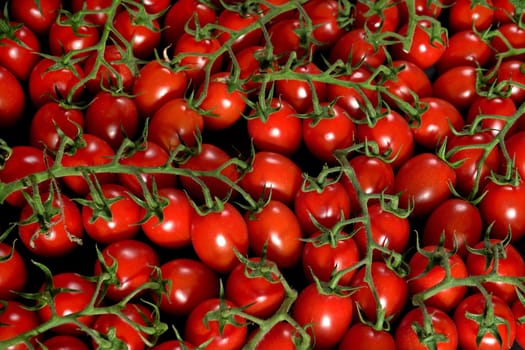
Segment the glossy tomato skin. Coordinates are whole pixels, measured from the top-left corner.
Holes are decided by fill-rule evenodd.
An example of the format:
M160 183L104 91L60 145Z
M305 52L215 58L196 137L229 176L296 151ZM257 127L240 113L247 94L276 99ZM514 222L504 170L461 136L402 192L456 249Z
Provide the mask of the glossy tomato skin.
M343 337L339 345L338 350L368 349L396 350L396 345L393 337L390 332L382 330L376 330L370 326L361 322L355 322L348 330Z
M88 235L97 242L104 244L108 244L120 240L133 238L138 232L141 226L137 223L142 219L143 210L130 196L126 188L117 184L101 184L102 193L106 199L116 200L109 205L109 209L111 213L111 220L98 216L92 217L93 213L93 209L88 206L82 206L82 222L85 230ZM86 200L92 200L91 193L86 196Z
M396 328L395 335L396 345L398 349L415 350L423 350L428 348L422 340L416 330L422 330L424 325L425 319L423 312L421 308L415 308L405 314ZM453 320L444 312L438 308L429 307L425 310L429 315L434 333L442 335L447 340L434 342L437 350L456 350L458 346L458 332ZM428 334L427 337L432 335Z
M312 38L318 42L316 46L325 47L331 47L344 32L344 29L339 20L340 4L334 0L314 0L312 1L308 1L304 6L305 13L311 18L313 29L312 34Z
M487 301L482 293L475 293L464 299L458 306L454 312L453 316L458 332L458 343L461 349L468 350L482 349L485 350L496 350L510 349L516 337L516 322L511 309L506 303L496 296L490 296L490 302L492 303L494 315L500 319L496 325L501 341L501 345L495 336L487 331L480 333L480 325L475 320L468 318L468 315L482 316L487 310Z
M0 300L14 299L18 296L14 292L21 292L26 285L27 279L27 273L26 264L23 257L15 247L3 242L0 242Z
M78 134L78 132L84 130L84 116L81 110L72 108L68 108L56 102L48 102L37 109L31 120L30 127L30 145L42 149L46 148L52 151L56 151L60 145L60 137L57 131L57 127L69 138L74 139Z
M295 350L296 348L295 340L297 335L297 331L294 326L289 323L282 321L274 325L263 337L256 345L255 350L271 350L275 349L286 350ZM258 331L255 331L253 334Z
M511 244L505 246L501 246L502 241L498 239L490 239L488 244L495 245L499 244L496 270L498 276L510 276L518 278L525 275L525 262L521 254L516 247ZM479 276L491 273L495 268L495 256L490 257L482 254L490 254L488 250L484 252L485 242L482 241L472 247L479 252L470 251L466 258L466 264L469 274L473 276ZM482 285L488 292L500 298L510 306L517 299L516 286L514 285L502 282L483 282Z
M237 264L238 260L235 254L234 249L241 255L245 255L248 250L248 230L242 214L230 203L226 201L222 210L215 212L211 212L204 215L195 214L192 219L191 238L193 248L200 259L207 265L219 273L226 273L231 271Z
M62 5L60 0L49 0L45 1L29 0L24 0L18 1L9 4L9 13L12 17L15 20L23 23L35 33L39 38L43 38L48 32L51 26L55 21Z
M49 287L56 289L66 289L53 295L54 305L57 317L63 317L75 313L80 312L89 306L96 291L96 284L84 277L76 273L70 272L65 272L53 275L51 280L52 286L42 285L40 292ZM83 334L76 323L70 322L68 323L63 323L53 329L54 333L72 335ZM38 314L42 322L48 322L53 316L53 312L49 303L38 310ZM95 319L95 315L79 316L75 319L88 327L92 326Z
M521 178L524 179L525 177L525 131L520 131L506 139L505 146L510 158L514 160L513 165L518 172ZM500 169L501 173L505 173L507 169L507 164L503 161Z
M436 68L440 73L457 66L469 65L474 67L478 66L484 66L489 60L491 53L491 47L477 34L471 29L471 28L469 29L457 32L450 35L448 41L448 45L440 58L436 63Z
M207 320L203 318L211 311L220 311L221 307L230 308L238 306L229 300L221 300L217 298L213 298L204 301L195 307L188 317L185 326L185 338L193 344L200 345L212 338L211 342L205 348L211 350L227 349L234 350L241 349L247 336L247 327L244 319L239 316L233 316L235 323L226 322L220 331L218 321L213 319Z
M50 53L55 56L59 57L76 50L88 50L88 51L80 52L73 54L73 58L84 58L89 54L89 50L91 48L99 42L99 33L96 27L79 23L71 23L72 19L67 17L66 15L61 15L51 26L49 30L48 45Z
M289 59L291 53L294 52L298 58L302 58L306 57L316 49L310 37L299 31L303 25L302 21L294 16L293 18L284 18L284 19L272 22L268 29L268 33L270 38L270 42L273 48L273 52L279 62L284 63Z
M229 274L225 285L225 298L244 308L242 312L264 319L273 315L281 305L285 297L285 290L277 275L273 273L265 273L265 275L256 276L257 268L253 269L243 263L239 263ZM262 263L267 269L276 264L267 260ZM251 262L257 264L261 262L260 258L255 257L250 259Z
M233 10L226 8L220 12L217 19L217 24L225 28L226 29L219 29L218 39L223 46L231 39L230 31L239 31L243 30L247 27L252 25L258 21L261 15L256 11L247 11L243 14ZM262 36L262 32L260 28L256 28L243 35L237 35L236 39L231 44L232 52L237 52L243 49L260 43Z
M21 81L26 81L33 67L41 59L35 53L41 51L41 45L36 35L28 26L14 22L9 22L10 27L21 26L15 30L10 37L7 32L5 37L0 38L0 65L8 69L15 77Z
M264 191L268 192L271 188L271 193L272 199L279 200L286 204L292 204L295 199L296 194L299 190L303 181L301 169L290 158L278 153L266 151L260 151L255 153L251 170L242 177L239 182L242 188L246 191L254 198L259 198Z
M355 12L353 13L354 19L354 24L356 28L361 28L366 27L373 32L395 32L399 25L400 21L400 7L403 3L397 3L394 1L389 0L384 3L377 1L372 1L369 3L358 1L355 6Z
M494 9L492 0L489 0L485 3L480 3L473 6L469 0L456 0L448 13L448 18L449 28L451 32L455 32L474 28L480 32L488 28L492 24L494 16Z
M387 88L387 92L382 94L381 96L388 104L392 108L399 110L399 103L406 102L412 104L416 102L414 95L415 94L420 98L428 97L432 95L432 89L431 82L424 70L415 63L405 59L393 60L391 67L396 70L396 74L387 77L387 78L382 84Z
M450 166L435 155L431 153L421 153L408 160L398 171L395 178L394 189L394 193L401 193L400 202L403 209L413 205L413 209L410 215L413 217L420 217L429 214L440 204L451 196L451 191L449 186L455 186L456 182L456 175L454 171Z
M423 246L438 244L443 234L444 236L443 246L449 250L456 249L459 256L463 258L467 255L467 246L472 247L480 241L482 236L483 224L479 209L471 203L464 199L458 198L450 198L442 203L431 212L426 221L423 230L422 240Z
M161 39L160 25L157 19L151 17L147 17L148 25L140 24L145 19L136 16L127 11L121 11L113 18L113 25L115 29L123 38L126 42L131 43L131 47L133 55L138 58L143 59L151 58L153 51L159 46ZM115 37L116 42L120 41L120 37Z
M524 62L520 60L513 59L509 59L502 62L498 69L496 73L497 81L509 81L509 82L505 90L509 91L510 96L514 101L518 105L525 101L525 91L520 84L523 84L525 81L525 75L523 69Z
M141 228L149 240L161 247L170 248L181 248L191 245L190 231L191 233L191 220L194 210L186 194L178 188L167 187L158 190L158 194L162 199L167 201L166 206L162 208L163 220L161 221L158 217L153 216L141 224Z
M74 12L81 11L85 5L85 10L94 11L93 13L86 14L85 19L98 27L104 25L107 21L107 14L100 10L106 9L110 7L112 2L111 0L71 0L71 6Z
M116 272L115 270L116 283L108 285L105 296L110 299L118 302L125 298L152 279L156 277L155 267L159 265L159 257L155 250L147 244L138 240L122 240L111 243L102 249L101 253L105 266L110 267L116 263ZM101 261L97 260L94 266L94 274L98 276L104 271Z
M329 58L330 63L334 63L338 60L348 63L353 67L361 64L375 68L382 64L386 58L385 49L382 45L376 50L370 42L364 29L360 28L356 28L343 34L330 49Z
M0 341L8 340L17 336L23 333L28 332L39 326L41 322L36 311L27 310L27 306L17 301L10 300L0 305L0 323L5 326L0 327ZM29 350L30 348L23 343L19 343L7 347L5 350ZM28 339L34 348L37 344L37 338Z
M337 295L326 294L320 291L315 283L311 283L302 290L294 304L292 312L292 316L301 326L310 325L312 326L306 330L312 337L313 349L330 349L337 345L348 328L352 320L352 297L347 295L343 296Z
M409 263L410 271L407 278L410 297L422 293L440 283L445 279L447 264L450 269L450 275L454 278L459 279L468 277L469 273L465 264L461 257L458 254L442 249L438 251L434 245L424 246L410 258ZM458 286L456 287L446 288L424 300L426 306L436 308L448 312L454 309L465 296L467 292L467 286ZM435 253L430 257L426 256L433 251Z
M56 335L47 339L42 343L47 350L89 350L88 346L81 340L78 337L70 335Z
M516 340L517 344L523 348L525 348L525 322L523 322L523 318L525 315L525 306L520 302L522 301L516 300L512 306L512 310L516 320Z
M176 258L163 263L160 268L160 272L163 279L167 280L171 285L169 292L162 294L161 300L159 306L161 311L171 315L182 316L186 316L202 302L208 299L217 298L219 295L219 279L217 274L210 268L200 261L195 259L181 258Z
M273 199L268 202L266 206L259 211L254 213L246 212L244 216L248 229L250 250L257 256L262 256L264 249L266 254L266 258L276 263L281 268L290 268L296 265L301 258L304 244L302 240L303 236L300 224L297 218L293 212L287 205L282 202Z
M52 199L52 206L57 212L48 220L49 222L44 226L37 221L25 225L21 225L19 229L19 236L26 248L31 252L39 256L46 257L62 257L71 253L79 246L84 233L82 223L80 210L72 199L63 194L54 193ZM34 210L30 204L26 204L20 214L20 221L26 220L34 214ZM48 193L42 195L42 200L45 201L50 198Z
M481 116L494 115L498 115L498 118L484 118L479 124L483 130L488 130L495 136L505 127L508 122L504 117L511 118L513 117L517 110L516 106L511 97L495 97L478 96L474 100L467 112L465 120L467 125L475 122L475 120ZM507 131L506 136L512 135L516 131L517 124L515 124Z
M0 66L0 86L2 86L0 97L0 126L5 128L14 126L16 124L21 120L25 109L25 104L26 100L23 88L17 78L6 68Z
M167 341L156 344L155 346L150 349L153 350L190 350L194 349L194 346L187 342L183 341L182 342L178 340L167 340Z
M460 112L464 112L470 106L477 95L476 88L476 67L469 65L459 65L461 66L452 67L441 74L432 82L432 96L443 99L453 104Z

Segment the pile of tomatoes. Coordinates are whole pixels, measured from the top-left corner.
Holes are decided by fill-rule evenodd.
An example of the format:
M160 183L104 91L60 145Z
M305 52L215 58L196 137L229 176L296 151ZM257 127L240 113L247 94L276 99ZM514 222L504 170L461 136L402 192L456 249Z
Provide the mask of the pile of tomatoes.
M523 3L512 0L177 0L71 0L16 0L3 2L0 30L0 349L103 349L156 350L195 349L281 349L483 350L525 348L525 32Z

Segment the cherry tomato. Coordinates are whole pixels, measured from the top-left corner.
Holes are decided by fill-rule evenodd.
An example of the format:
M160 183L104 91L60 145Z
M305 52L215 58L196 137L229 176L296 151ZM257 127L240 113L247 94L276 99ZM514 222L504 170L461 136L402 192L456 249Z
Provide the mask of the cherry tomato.
M45 349L50 350L89 350L88 346L81 340L78 337L69 335L56 335L47 339L42 343L45 347Z
M394 60L391 65L392 69L395 69L395 74L387 77L387 79L381 84L387 89L381 95L390 107L397 108L400 102L407 102L411 104L416 102L414 95L415 94L420 98L428 97L432 95L432 87L429 79L424 70L415 63L407 60Z
M159 257L155 250L147 244L137 240L120 240L107 245L101 252L101 256L106 266L109 267L116 263L116 269L115 273L116 283L108 285L105 296L115 301L120 301L128 296L146 283L152 278L154 278L156 273L155 269L159 264ZM94 275L100 275L104 270L101 261L97 260L94 267ZM137 297L142 294L136 294Z
M344 32L344 29L340 20L340 15L341 5L335 0L313 0L304 4L304 10L310 19L313 30L311 34L312 38L316 41L316 45L322 47L331 47Z
M448 44L444 52L440 58L436 63L436 67L438 72L442 73L449 69L459 66L473 66L471 67L484 66L488 61L491 54L491 48L479 35L471 29L461 31L451 34L448 39Z
M86 14L84 18L88 21L97 26L103 26L107 21L108 15L103 11L112 5L112 0L71 0L71 6L74 12L78 12L82 10L89 11L91 12Z
M113 18L113 25L115 29L126 42L131 43L131 47L133 55L138 58L143 59L151 58L155 48L159 46L161 38L160 26L158 20L146 14L139 15L139 12L132 14L128 11L121 11ZM117 43L121 40L118 36L114 36Z
M182 342L178 340L167 340L167 341L160 343L159 343L150 349L151 350L193 350L194 346L187 342L183 341Z
M27 271L25 262L22 256L15 247L0 241L0 300L14 299L18 296L14 293L23 291L27 281Z
M24 333L30 331L39 326L41 322L36 312L28 309L27 306L17 301L9 300L0 304L0 322L3 326L0 329L0 341L7 341ZM20 342L16 344L8 346L5 350L29 350L30 348L24 343ZM29 342L33 348L37 345L37 337L33 337L30 339L24 339Z
M265 333L262 339L256 344L255 350L271 350L275 349L286 350L295 350L296 348L297 331L294 326L289 323L283 321L275 324L269 331Z
M360 65L364 65L366 67L376 68L382 64L383 64L386 58L385 48L380 45L377 49L371 44L369 39L365 30L361 28L357 28L343 34L330 49L329 58L330 63L333 63L341 59L344 63L348 63L352 67Z
M17 78L21 81L26 81L31 71L40 58L36 53L41 51L41 45L36 35L28 26L14 22L9 23L5 22L9 29L3 35L0 39L0 65L6 68Z
M96 27L89 24L84 24L78 23L75 19L69 18L65 15L61 15L51 26L49 30L48 43L49 49L51 54L58 57L74 51L73 58L85 58L93 48L91 48L99 42L99 33ZM77 50L81 50L81 52L76 52Z
M433 2L428 2L425 0L414 0L414 10L416 15L431 16L429 17L439 18L440 15L444 6L448 0L440 0ZM406 2L401 2L396 5L399 7L401 22L404 23L407 21L409 15L407 6Z
M517 344L523 348L525 348L525 322L523 322L523 318L525 315L525 307L519 299L513 303L512 308L513 313L517 322L516 331L516 340Z
M469 0L456 0L450 8L448 12L448 20L449 30L452 32L457 32L462 30L466 30L474 28L479 32L480 32L488 28L492 24L494 16L494 9L492 0L488 0L483 3L472 4Z
M39 37L43 38L48 32L51 26L55 21L62 5L60 0L48 0L44 1L32 0L22 0L9 3L9 13L14 20L21 22L34 32Z
M301 33L301 30L305 25L301 19L295 18L286 18L281 20L272 22L268 29L268 33L272 47L272 51L279 62L286 62L289 58L292 51L297 57L302 58L306 57L314 51L315 47L311 37L305 32Z
M384 2L375 0L369 2L357 1L355 5L354 20L354 26L357 28L362 28L366 26L366 28L373 32L395 32L400 22L400 12L399 10L402 4L391 0Z
M339 345L338 350L368 349L396 350L395 342L392 334L387 331L381 330L376 330L369 325L359 322L355 322L348 330L343 337Z
M0 85L2 88L0 95L0 127L6 128L11 127L18 123L22 118L25 108L26 99L24 93L24 91L18 79L7 69L1 66L0 67Z
M223 28L218 29L218 39L222 45L227 44L231 38L230 32L242 31L248 27L254 25L259 20L260 16L256 11L243 11L246 13L239 12L233 9L226 8L218 14L217 24ZM232 52L237 52L243 49L260 43L262 36L262 32L260 28L251 30L242 35L237 35L235 40L231 44Z
M488 130L495 136L503 129L508 122L504 117L511 118L513 117L517 110L516 105L510 97L496 97L492 98L483 96L479 96L474 99L472 104L469 108L466 115L465 121L467 124L471 124L475 122L476 118L480 118L480 116L498 115L498 118L488 118L484 117L479 124L483 130ZM515 131L517 124L515 124L507 131L506 135L510 136Z
M518 172L521 178L525 180L525 152L524 154L525 146L525 131L521 131L511 136L505 141L505 146L511 160L513 160L513 165ZM501 162L501 170L504 174L507 169L507 165L505 162Z
M433 97L440 98L449 102L452 104L461 112L465 111L472 103L477 95L476 84L477 78L476 71L476 67L468 65L462 65L453 67L438 75L432 84L432 93Z
M525 82L525 74L523 68L523 61L519 60L512 59L504 61L499 65L496 73L497 81L500 82L505 82L506 86L506 90L509 91L511 97L517 105L521 104L525 99L525 90L522 86Z

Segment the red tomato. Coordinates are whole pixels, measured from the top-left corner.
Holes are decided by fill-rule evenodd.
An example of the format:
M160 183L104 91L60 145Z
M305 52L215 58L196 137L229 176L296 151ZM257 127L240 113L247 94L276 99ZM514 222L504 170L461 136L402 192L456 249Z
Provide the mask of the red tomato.
M400 20L400 16L399 9L403 3L390 0L385 2L374 0L375 1L365 2L359 1L355 3L354 21L353 25L357 28L362 28L366 26L371 32L395 32L398 27Z
M316 239L307 241L303 249L302 258L302 265L304 273L310 282L313 282L313 276L322 281L329 282L334 274L342 270L348 269L358 263L360 257L358 247L353 237L343 232L335 234L331 237L324 236L320 231L313 234L309 239ZM349 284L356 270L347 271L339 280L337 284L345 286Z
M112 95L111 93L104 91L100 91L95 96L87 108L85 114L85 124L86 132L99 137L106 141L115 151L120 147L124 138L134 139L137 134L139 123L139 116L137 106L132 98L125 96Z
M45 349L50 350L89 350L88 346L81 340L77 337L69 335L56 335L47 339L42 343L45 347Z
M479 32L480 32L489 28L493 21L494 15L494 9L492 0L488 0L483 3L477 3L473 5L470 0L456 0L450 8L448 12L448 24L450 32L457 32L462 30L466 30L474 28Z
M504 55L504 59L515 59L522 60L525 58L525 54L521 53L514 53L512 52L523 50L525 47L525 31L515 23L511 22L503 24L496 29L495 35L490 42L490 44L494 51L494 53L496 60L499 56Z
M49 102L38 108L30 122L30 134L29 141L31 146L56 151L60 145L60 137L57 131L57 127L68 137L73 139L78 135L79 129L82 131L84 127L84 115L80 109L66 107L56 102Z
M36 210L29 203L24 206L20 214L20 222L29 219L31 216L36 215L36 220L32 220L32 223L20 225L19 230L19 234L20 238L27 249L38 256L49 257L61 257L71 253L80 245L83 234L83 229L80 210L74 202L64 194L59 194L55 193L51 199L48 192L42 196L43 203L48 200L52 201L50 206L55 211L51 217Z
M509 233L512 235L511 242L518 242L525 234L525 182L521 180L517 185L507 184L497 184L490 180L483 189L484 196L478 206L482 217L486 225L491 225L490 234L491 238L504 239Z
M153 115L149 123L148 130L148 139L160 145L168 152L172 151L182 143L188 147L192 147L196 145L196 133L202 131L204 127L204 120L201 114L192 109L185 98L173 98L161 106Z
M138 232L140 228L138 224L142 218L143 210L131 197L126 188L117 184L103 184L101 187L101 193L108 202L107 208L103 203L94 202L99 208L97 213L90 207L85 204L82 208L82 223L87 234L98 243L107 244L121 240L133 238ZM93 200L91 193L87 195L86 200ZM109 215L109 217L105 217L101 215Z
M516 340L517 344L523 348L525 348L525 323L522 318L525 316L525 307L519 299L512 304L512 310L516 320Z
M368 204L368 213L372 240L376 244L387 249L398 253L403 254L408 246L410 234L410 225L408 219L397 215L384 209L381 204L377 202ZM370 248L370 242L363 222L357 222L354 226L354 238L362 257L364 257ZM373 254L375 260L384 260L384 253L376 249Z
M62 163L63 167L91 166L107 164L113 161L115 153L109 144L102 139L96 136L88 134L82 134L83 140L81 146L77 148L73 154L65 153L62 158ZM64 184L76 194L83 196L87 195L89 191L89 184L83 176L77 176L67 176L63 177ZM102 173L88 176L93 182L95 177L100 184L115 183L117 179L116 173Z
M201 303L194 308L187 318L185 328L185 338L193 344L201 345L211 339L211 342L207 343L206 349L211 350L228 349L232 350L241 349L244 344L247 334L247 326L244 319L239 316L231 316L230 320L225 319L221 314L231 308L238 307L233 302L222 299L215 298L206 300ZM210 312L219 313L212 319L204 319Z
M509 156L513 161L513 166L518 172L521 178L525 180L525 131L521 131L511 136L505 141L505 146ZM506 162L501 162L501 172L505 173L507 166Z
M404 315L397 327L395 333L396 348L406 350L422 350L427 349L431 346L435 346L436 350L456 350L458 347L458 332L453 320L444 312L437 308L429 307L425 309L429 318L427 320L424 313L421 308L417 308L413 309ZM425 323L431 321L431 330L427 331ZM435 336L440 336L444 340L437 340Z
M396 43L391 48L394 59L399 60L406 60L415 64L422 69L426 69L434 65L442 56L447 46L447 35L444 28L435 28L436 24L426 20L418 20L412 32L410 32L410 46L405 48L403 43ZM396 32L403 36L407 36L409 28L408 23L400 27ZM437 34L433 31L439 31Z
M117 314L102 314L97 317L93 325L94 330L103 334L114 332L115 337L124 343L125 348L129 350L142 350L146 349L145 338L147 339L148 335L137 326L147 327L153 320L153 316L151 311L143 305L134 303L128 303L120 310L124 317ZM94 348L97 348L97 344L93 341Z
M401 193L400 198L400 205L404 208L413 207L410 217L420 217L429 214L435 209L451 195L450 188L456 185L456 175L453 168L432 153L421 153L408 160L398 171L395 177L394 190L395 193Z
M23 257L15 247L0 241L0 300L5 300L17 298L16 292L21 292L23 291L27 281L27 270Z
M149 240L161 247L170 248L179 248L189 246L191 242L190 234L191 230L191 218L194 211L186 194L182 191L176 188L171 188L167 187L158 190L159 198L162 200L167 201L162 209L162 220L155 216L153 216L141 224L141 229Z
M244 30L248 27L256 24L260 17L260 16L257 10L252 11L248 10L242 13L232 9L226 8L220 12L217 19L217 24L221 26L218 30L218 39L222 45L228 45L232 48L233 52L237 52L243 49L254 45L258 45L262 37L262 30L258 27L240 35L236 33L235 39L230 44L231 36L230 32L237 32Z
M29 93L31 101L36 107L40 107L46 103L58 100L65 100L68 102L75 102L79 100L82 95L84 89L82 84L80 84L80 80L84 78L84 72L79 64L75 64L71 67L64 66L50 69L57 63L49 58L42 58L34 67L29 77Z
M259 45L254 45L241 50L235 53L235 60L238 65L237 69L239 70L239 79L243 80L242 88L252 96L258 94L262 84L262 83L256 79L266 72L270 72L278 68L276 57L273 54L268 47L264 47ZM228 70L232 71L233 64L234 60L232 59L228 64ZM265 85L265 87L268 91L269 84Z
M26 81L35 64L40 60L40 56L35 54L41 51L40 43L37 37L34 33L28 26L14 22L9 22L9 31L0 38L0 65L6 68L17 78L21 81Z
M294 326L289 323L283 321L275 324L270 330L266 332L261 340L257 344L254 350L273 350L277 349L282 350L296 350L296 341L298 336L297 331Z
M330 49L329 56L330 63L334 63L339 59L353 67L355 66L362 65L366 67L376 68L382 64L383 64L386 58L385 48L381 45L376 49L370 42L365 30L361 28L356 28L342 35Z
M226 72L220 72L211 76L209 81L201 85L197 92L197 97L204 93L206 94L199 105L199 109L204 111L204 125L206 129L213 130L222 130L231 126L240 119L246 106L245 97L245 93L237 89L230 91L230 74Z
M497 97L491 98L483 96L479 96L475 98L466 115L465 122L468 124L472 124L481 116L497 115L499 118L483 118L478 125L484 130L488 130L495 136L505 127L508 122L505 117L510 119L515 115L517 108L511 97ZM517 124L515 124L507 131L506 136L510 136L515 131Z
M440 0L433 2L428 2L425 0L414 0L414 10L416 15L431 16L429 17L439 18L443 8L450 0ZM400 14L401 22L405 23L407 20L409 15L406 1L398 3L398 5Z
M296 112L291 104L281 99L273 98L269 104L270 112L266 115L259 115L258 110L253 110L246 124L248 134L254 145L257 150L280 153L286 156L291 156L298 150L301 145L302 139L302 132L301 119L295 116Z
M352 297L348 295L341 296L334 294L329 294L319 290L315 283L311 283L300 292L293 306L292 317L302 326L308 325L306 330L312 337L313 349L330 349L337 345L342 338L349 326L352 320Z
M0 342L4 343L5 342L26 332L28 332L39 326L41 322L36 312L28 309L27 306L17 301L9 300L0 304L0 322L3 326L0 329ZM5 350L29 350L30 348L24 343L21 342L4 347ZM36 339L38 338L34 337L29 340L32 347L37 345ZM28 339L23 340L28 341Z
M394 339L391 333L383 330L376 330L370 326L361 322L355 322L348 330L343 337L339 345L338 350L368 349L396 350L396 347Z
M159 46L161 39L161 35L160 26L158 20L146 14L140 14L140 12L136 12L132 14L128 11L121 11L113 18L113 24L114 28L121 36L115 36L116 42L120 44L122 39L131 44L132 53L136 57L142 59L147 59L152 57L155 49Z
M416 295L424 292L442 283L446 276L447 269L450 269L450 276L456 279L469 277L466 265L458 254L449 252L450 250L431 245L427 245L417 252L411 257L409 262L410 272L407 278L410 296L414 297ZM453 310L465 296L467 292L467 286L457 286L455 287L445 288L425 299L424 302L426 306L436 308L447 312Z
M140 177L143 183L150 192L153 188L154 181L156 188L174 187L177 183L177 179L176 175L162 172L156 173L147 172L137 173L130 172L128 173L119 173L118 176L119 183L139 197L143 195L143 189L138 177ZM119 163L128 166L148 168L153 167L161 167L168 163L170 156L162 147L154 142L149 141L145 141L145 143L128 156L119 159Z
M108 8L112 5L112 0L71 0L71 6L74 12L78 12L82 10L90 11L90 13L86 14L84 18L88 21L92 23L97 26L102 26L106 23L108 15L103 11Z
M0 94L0 127L4 128L11 127L18 123L22 118L25 108L26 99L25 97L23 88L17 78L7 69L1 66L0 67L0 86L2 86L2 90Z
M524 62L520 60L515 60L511 59L503 61L499 66L496 73L497 81L506 84L506 88L509 92L511 97L518 106L525 100L525 89L522 87L525 83Z
M12 147L5 158L3 159L4 163L2 168L0 170L0 181L4 183L10 183L14 181L19 180L31 174L45 171L53 162L42 150L35 147L22 145ZM27 203L21 191L17 191L8 195L5 199L8 204L17 207L22 207ZM48 180L39 184L39 190L43 192L47 192L50 184ZM29 185L22 190L30 195L32 191Z
M311 37L305 31L301 32L305 25L303 21L297 18L285 18L281 20L272 22L268 29L268 33L273 53L280 62L286 62L289 58L292 51L299 58L305 58L314 51L315 47Z
M240 263L229 273L225 285L225 298L229 300L243 308L243 312L264 319L273 315L280 307L285 297L285 290L277 274L267 271L273 268L277 268L276 264L268 260L262 262L260 258L250 258L248 264Z
M382 117L372 126L367 123L357 124L357 142L363 143L372 141L377 143L380 154L384 155L386 159L391 160L391 165L394 169L399 167L412 157L414 150L414 139L409 124L397 111L382 109L380 113L383 113Z
M200 147L200 153L194 155L185 162L179 165L179 169L185 169L189 171L215 171L220 168L223 170L219 173L230 181L236 183L239 177L239 173L235 165L230 163L227 167L223 165L232 160L231 157L222 149L210 143L203 143ZM232 190L231 185L214 176L202 176L196 175L202 181L209 191L212 197L225 198L229 195ZM203 188L189 176L179 176L181 184L193 199L200 200L204 199Z
M382 84L387 90L381 95L390 107L394 108L398 108L400 102L407 102L411 104L416 102L414 95L415 93L419 98L430 97L432 94L432 87L429 79L424 70L415 63L413 63L407 60L394 60L391 65L395 70L395 74L391 76L387 76L387 78Z
M354 142L356 128L352 120L343 108L337 105L331 105L327 102L319 104L322 108L326 108L326 115L319 116L317 121L317 116L303 119L302 126L303 140L306 147L316 158L323 162L332 163L337 162L334 152L351 146Z
M163 280L168 281L171 285L167 292L162 294L159 307L161 311L171 315L186 316L202 302L208 299L219 297L219 278L215 272L198 260L183 258L178 258L165 262L160 268L160 272Z
M303 7L305 12L311 20L311 24L313 28L311 35L316 42L316 46L325 47L331 47L344 32L344 21L340 21L340 13L342 5L335 0L313 0L305 3Z
M308 236L319 230L317 224L325 228L329 229L341 221L349 218L351 207L350 199L343 185L339 182L332 182L326 185L314 184L312 180L308 180L297 193L294 202L294 211L301 225L304 234Z
M145 284L157 274L155 269L159 264L159 258L155 250L147 244L137 240L120 240L107 245L101 252L101 256L107 268L116 264L116 269L114 273L116 281L108 286L105 296L117 302L127 297L132 293ZM96 260L94 268L94 274L99 275L106 271L99 260ZM143 293L134 295L140 295Z
M466 258L466 263L469 274L475 276L486 275L490 273L495 269L497 276L510 276L518 278L525 275L525 262L520 252L512 244L503 245L501 240L497 239L490 239L487 246L484 241L478 243L471 248L476 249L470 251ZM502 282L483 282L482 285L489 293L500 298L510 306L517 298L516 289L518 286ZM497 268L495 267L497 258Z
M266 258L274 262L281 268L290 268L296 265L301 257L303 246L302 237L303 237L299 221L291 209L285 203L275 200L270 200L261 210L251 213L248 210L245 214L245 219L248 229L250 250L257 256L262 256L264 250Z
M509 306L499 298L495 296L489 296L492 306L493 314L487 314L488 306L484 294L478 293L469 296L462 301L455 310L453 317L458 331L459 347L463 350L475 350L479 349L490 350L510 349L516 337L516 322L513 314ZM496 327L498 333L498 337L487 331L487 328L480 328L484 325L487 325L488 317L498 318L490 325ZM480 317L474 321L473 317Z
M375 261L369 267L363 266L357 271L352 280L350 286L356 288L352 296L355 306L360 308L362 315L368 320L373 322L377 320L377 303L379 300L379 312L382 312L386 320L389 316L394 319L398 317L407 301L408 291L407 283L404 279L400 277L383 262ZM377 293L377 301L372 292L371 286L365 279L366 269L370 267L371 278L371 282Z
M174 71L169 68L164 66L156 60L152 60L143 66L140 70L134 81L132 89L132 93L140 115L144 119L151 118L159 108L169 101L175 99L183 97L188 83L187 74L183 71Z
M483 67L489 60L491 53L491 48L480 36L470 28L470 29L465 30L451 34L448 39L448 44L444 52L440 58L436 63L436 67L438 72L442 73L451 68L461 66Z
M248 231L247 226L241 213L230 203L226 201L222 210L215 212L211 212L203 215L195 214L192 219L191 238L193 248L200 259L208 266L218 272L223 273L230 272L237 265L238 261L234 249L241 255L245 255L248 250Z
M437 76L432 85L432 95L435 97L440 98L449 102L452 104L461 112L465 111L472 103L477 95L476 85L477 83L477 78L476 67L468 65L461 65L449 69L440 75Z
M51 26L55 21L62 5L60 0L47 0L43 1L33 0L21 0L9 4L9 13L13 20L23 23L39 37L45 37L47 34Z
M512 19L515 18L516 13L516 9L513 3L509 0L493 0L494 10L494 16L493 23L499 25L512 22Z
M51 285L43 285L39 291L43 291L50 287L55 292L52 294L54 311L48 303L38 310L38 314L42 322L47 322L54 317L62 317L81 312L89 306L93 298L96 291L96 283L76 273L70 272L63 272L52 276ZM52 328L53 332L60 334L69 334L71 335L82 334L82 331L76 323L63 321L57 326ZM77 321L88 327L92 326L96 316L88 314L76 317Z
M278 153L265 151L260 151L255 153L251 170L242 177L240 181L240 186L254 198L259 198L263 192L271 190L272 199L279 200L286 204L292 204L295 198L296 194L299 190L303 181L301 169L289 158Z
M464 258L467 252L467 246L471 247L480 241L482 234L483 225L481 215L478 208L466 200L458 198L450 198L442 203L431 212L426 221L424 226L422 238L423 246L438 244L443 234L444 238L444 247L450 250L457 249L458 255Z
M55 56L59 57L71 52L74 52L72 58L85 58L89 53L89 52L94 50L93 46L99 42L99 33L96 27L89 24L83 24L77 20L63 14L50 26L48 37L48 45L50 53ZM78 49L80 52L76 53Z

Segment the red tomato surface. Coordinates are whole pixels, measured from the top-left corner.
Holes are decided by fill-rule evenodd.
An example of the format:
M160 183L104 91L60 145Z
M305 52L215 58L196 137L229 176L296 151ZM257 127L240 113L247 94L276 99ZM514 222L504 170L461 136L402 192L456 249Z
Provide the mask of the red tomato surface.
M0 299L2 300L15 299L17 295L14 292L21 292L25 288L28 275L24 259L15 246L12 246L3 242L0 242Z
M393 337L390 332L383 330L376 330L369 325L359 322L355 322L348 330L343 337L339 345L338 350L368 349L396 350L396 345Z
M34 53L41 52L41 45L35 33L26 25L22 24L17 28L18 23L10 21L9 26L15 30L11 33L7 32L0 40L0 65L6 68L21 81L26 81L33 67L41 59Z
M26 99L23 88L17 78L6 68L0 65L0 85L2 88L0 91L0 127L6 128L11 127L18 123L22 118L25 108Z
M10 300L0 304L0 323L5 326L0 327L0 341L5 341L15 337L26 332L28 332L39 326L41 322L38 316L37 312L27 309L27 306L18 301ZM9 346L4 350L29 350L30 348L22 342L20 342ZM29 341L32 346L35 347L37 338L33 336Z

